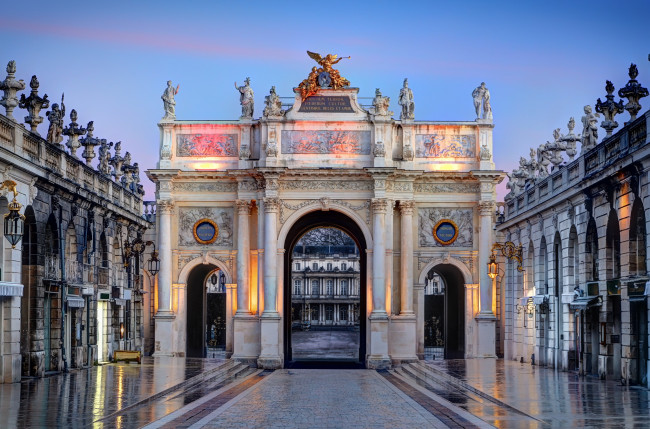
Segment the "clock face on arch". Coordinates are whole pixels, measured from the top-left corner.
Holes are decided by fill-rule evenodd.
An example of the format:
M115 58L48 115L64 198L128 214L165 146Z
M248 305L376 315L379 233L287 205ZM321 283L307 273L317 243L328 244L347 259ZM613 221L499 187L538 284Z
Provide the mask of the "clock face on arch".
M433 235L436 241L444 245L448 245L453 243L457 239L458 235L458 228L454 221L447 219L440 219L433 228Z
M201 244L210 244L214 242L217 238L219 233L219 229L216 223L210 219L205 218L197 221L194 225L193 230L193 234L196 241Z

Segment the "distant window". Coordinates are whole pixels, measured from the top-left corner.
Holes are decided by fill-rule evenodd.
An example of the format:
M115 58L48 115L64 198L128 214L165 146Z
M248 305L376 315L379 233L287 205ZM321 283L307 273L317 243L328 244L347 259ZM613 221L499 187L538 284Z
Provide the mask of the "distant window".
M319 310L318 306L313 306L315 307L311 307L311 320L318 321L319 319Z
M312 291L312 295L319 295L319 284L318 280L312 280L311 285Z
M295 270L299 271L301 268L301 267L300 263L296 263L295 266Z
M318 270L318 263L314 262L312 265L312 269L314 270Z
M348 319L348 310L346 306L341 306L340 309L339 319L342 321L347 321Z
M333 320L334 306L331 304L326 304L325 307L325 313L326 319L327 321L331 321Z
M295 280L294 283L294 294L299 295L301 294L301 281L299 280Z
M327 280L326 286L327 288L327 295L333 295L333 281L331 280Z
M346 263L342 263L341 266L341 270L345 270L347 269L347 265Z
M348 295L348 285L346 280L342 280L341 283L341 295L346 296Z
M332 270L332 263L327 263L327 270L330 271Z

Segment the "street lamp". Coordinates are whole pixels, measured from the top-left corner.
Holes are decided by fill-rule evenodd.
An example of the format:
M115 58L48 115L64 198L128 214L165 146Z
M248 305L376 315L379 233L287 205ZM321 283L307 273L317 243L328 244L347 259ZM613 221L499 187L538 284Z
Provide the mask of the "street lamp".
M14 196L13 200L8 205L9 213L5 214L4 219L4 235L10 243L13 250L22 238L24 233L24 228L25 216L19 213L22 206L17 200L16 182L9 180L5 180L0 186L0 190L5 189L13 192Z
M496 256L494 252L490 255L489 262L487 263L488 269L488 275L493 281L496 279L498 272L498 265L496 261Z
M147 267L148 265L147 271L154 277L160 270L160 261L158 257L158 253L156 250L155 243L152 241L148 241L144 244L153 246L153 250L151 254L151 257L148 262Z

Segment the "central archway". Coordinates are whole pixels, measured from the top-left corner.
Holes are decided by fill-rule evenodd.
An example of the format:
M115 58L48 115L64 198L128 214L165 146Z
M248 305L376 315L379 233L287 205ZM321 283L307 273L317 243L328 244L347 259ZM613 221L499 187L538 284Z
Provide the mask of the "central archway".
M291 366L293 362L292 341L292 318L290 313L292 308L291 271L291 265L294 248L302 236L310 230L321 227L337 228L341 230L354 240L359 253L359 316L359 344L358 363L364 364L366 352L366 322L367 314L366 279L367 268L366 257L367 244L362 230L354 220L340 212L332 210L324 211L320 210L308 213L304 215L294 223L288 232L284 241L284 282L283 299L285 312L284 323L284 345L285 367ZM337 359L328 359L329 362L337 362Z

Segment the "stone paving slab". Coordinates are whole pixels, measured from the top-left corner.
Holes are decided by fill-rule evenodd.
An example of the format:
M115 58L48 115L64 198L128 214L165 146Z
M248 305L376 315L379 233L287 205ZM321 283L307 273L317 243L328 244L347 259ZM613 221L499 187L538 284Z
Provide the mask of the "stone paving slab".
M469 359L463 360L430 361L426 364L502 401L530 415L542 420L551 427L600 427L615 428L650 427L650 396L648 390L640 387L629 387L612 380L600 380L596 378L580 376L575 373L559 371L549 368L500 359ZM501 427L502 423L492 421L496 426ZM481 413L475 413L479 418Z
M442 428L446 427L442 422L402 392L393 388L374 371L370 370L288 370L277 370L273 375L251 388L235 402L221 408L211 414L209 422L203 427L210 428L363 428Z
M217 360L163 357L156 358L144 357L141 365L130 363L109 364L38 379L25 379L20 383L0 384L0 427L15 428L52 428L56 427L77 428L93 426L98 428L107 427L132 427L127 420L119 419L115 422L102 422L98 420L127 407L222 365L225 361Z

